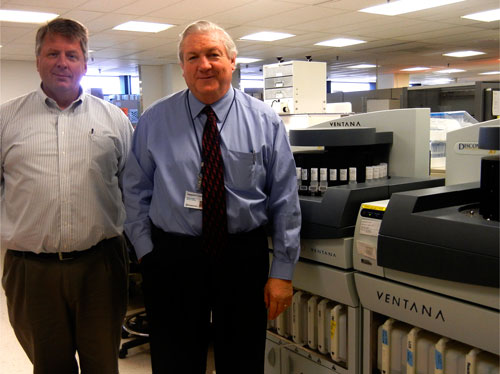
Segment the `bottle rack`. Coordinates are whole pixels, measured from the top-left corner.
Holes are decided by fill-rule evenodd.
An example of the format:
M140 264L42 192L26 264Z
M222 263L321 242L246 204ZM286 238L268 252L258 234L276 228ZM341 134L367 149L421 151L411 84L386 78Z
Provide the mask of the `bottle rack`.
M343 128L300 130L290 130L290 142L295 146L322 146L323 150L316 150L294 151L294 156L297 167L308 170L324 168L328 169L328 187L343 185L350 182L364 183L367 179L366 168L385 164L386 170L389 159L389 155L393 140L393 132L376 132L375 128L358 127L356 128ZM336 170L336 180L332 180L330 170ZM354 181L351 176L350 168L356 171ZM345 174L345 180L341 180L341 174ZM307 173L310 182L311 173Z
M354 272L302 260L297 263L293 281L295 288L292 305L274 321L270 321L268 328L266 354L266 374L276 373L347 374L358 374L361 366L361 328L361 316L358 299L354 285Z
M475 374L498 373L499 351L499 311L407 285L364 274L358 272L355 276L356 286L363 308L362 315L363 335L362 339L363 351L363 373L397 374L401 373L410 374Z

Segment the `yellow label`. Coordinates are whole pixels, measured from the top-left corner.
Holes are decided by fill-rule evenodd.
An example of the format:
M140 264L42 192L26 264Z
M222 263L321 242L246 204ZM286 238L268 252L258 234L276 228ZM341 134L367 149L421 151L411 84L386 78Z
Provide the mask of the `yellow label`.
M331 338L332 339L334 338L335 334L336 326L336 322L335 320L331 320L330 328Z
M386 211L386 207L384 206L379 206L368 204L362 204L362 208L367 209L375 210L380 211Z

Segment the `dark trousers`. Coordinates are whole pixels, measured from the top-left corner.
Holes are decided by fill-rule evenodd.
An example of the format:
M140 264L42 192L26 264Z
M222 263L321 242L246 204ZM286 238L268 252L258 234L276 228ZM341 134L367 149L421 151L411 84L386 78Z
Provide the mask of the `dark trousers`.
M10 250L6 252L2 282L6 295L10 322L20 343L33 364L35 374L71 374L79 372L75 355L78 351L81 373L90 374L118 374L118 354L121 335L121 328L126 311L128 298L128 256L124 238L118 237L102 241L76 258L62 261L55 257L26 254Z
M146 309L149 318L153 374L174 373L205 374L209 339L213 338L215 362L217 374L262 374L264 370L264 359L267 317L264 299L264 288L268 278L269 264L267 238L263 229L230 236L228 248L222 256L215 260L201 250L200 238L175 236L154 228L153 233L154 250L143 258L141 263Z

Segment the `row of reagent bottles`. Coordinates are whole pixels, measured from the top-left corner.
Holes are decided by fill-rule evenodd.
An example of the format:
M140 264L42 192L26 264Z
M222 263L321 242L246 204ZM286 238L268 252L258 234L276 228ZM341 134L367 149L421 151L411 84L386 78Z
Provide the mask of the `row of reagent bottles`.
M374 180L385 179L387 178L388 174L388 168L387 163L381 163L378 165L370 166L366 166L366 170L365 175L366 182L370 182Z
M302 195L315 196L320 196L325 193L328 187L336 186L346 184L357 184L357 168L353 167L336 169L330 168L309 168L311 169L296 167L296 173L298 193ZM365 173L366 182L387 178L387 163L383 163L373 166L367 166Z
M352 167L348 169L309 168L311 169L297 167L296 170L298 191L300 195L319 196L325 193L328 187L346 184L349 182L356 183L356 168Z

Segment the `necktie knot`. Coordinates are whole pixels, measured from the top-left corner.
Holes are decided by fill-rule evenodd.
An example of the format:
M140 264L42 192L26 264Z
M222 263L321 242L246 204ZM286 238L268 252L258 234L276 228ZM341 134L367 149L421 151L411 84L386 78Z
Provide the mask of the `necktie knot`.
M206 115L210 120L213 116L213 118L217 118L216 117L215 113L210 105L206 105L202 110L202 113Z

